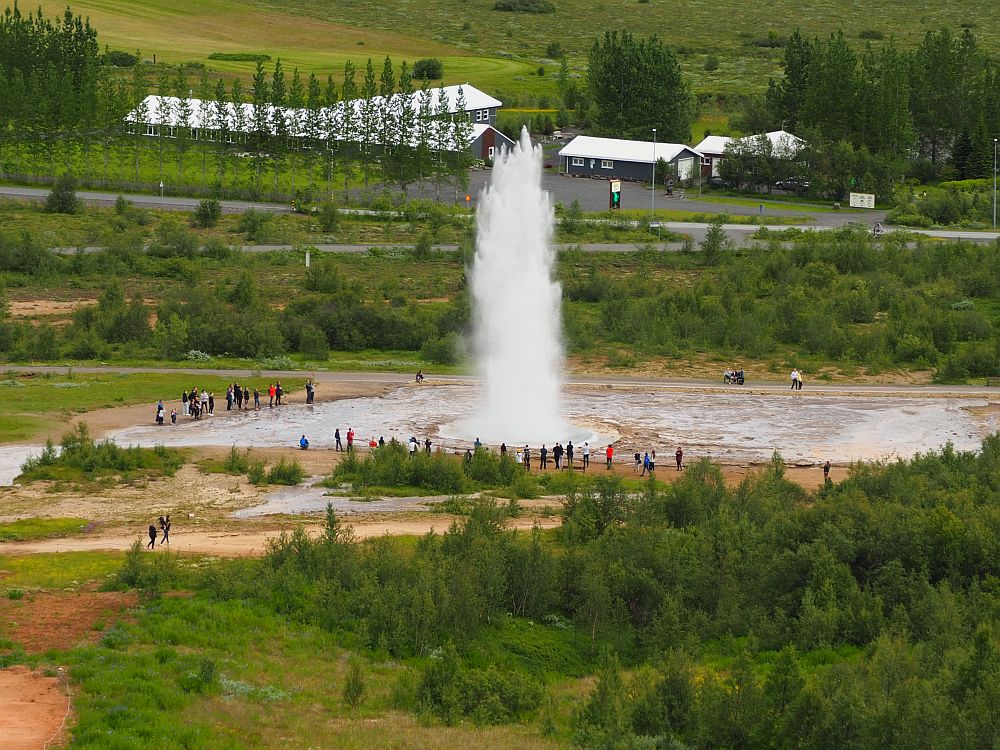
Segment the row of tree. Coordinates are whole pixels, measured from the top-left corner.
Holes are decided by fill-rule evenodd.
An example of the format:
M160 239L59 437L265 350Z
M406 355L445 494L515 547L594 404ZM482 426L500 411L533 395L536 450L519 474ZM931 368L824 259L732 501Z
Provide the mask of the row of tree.
M360 72L350 60L345 64L341 84L296 70L287 75L279 59L269 73L259 60L249 88L237 77L228 89L224 80L212 81L204 70L198 81L190 81L183 65L173 71L137 64L128 78L99 58L96 31L68 12L59 25L51 23L39 13L24 17L15 6L0 21L0 175L47 180L58 172L73 171L82 181L110 186L166 186L173 191L194 191L219 195L290 196L303 189L332 191L336 181L346 189L358 183L393 182L403 187L433 176L438 194L446 181L454 181L456 193L464 187L471 156L472 124L461 89L452 103L445 88L416 90L406 62L396 68L387 56L379 74L370 58ZM163 107L150 106L146 99L151 73Z
M755 133L782 127L806 138L836 142L845 141L871 152L907 161L913 155L925 156L935 163L950 158L960 178L992 175L992 144L1000 119L1000 66L986 54L968 28L958 37L947 28L928 33L913 52L902 51L891 41L878 48L868 45L860 54L851 47L841 31L825 39L809 39L796 32L790 37L783 56L784 78L771 82L761 108L748 113L746 125Z

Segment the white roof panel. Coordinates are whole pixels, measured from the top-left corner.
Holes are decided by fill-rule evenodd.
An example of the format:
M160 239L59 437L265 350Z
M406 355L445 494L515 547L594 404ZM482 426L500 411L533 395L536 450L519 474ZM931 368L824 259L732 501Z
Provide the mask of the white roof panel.
M656 143L654 157L654 144L650 142L582 136L577 136L558 153L562 157L576 157L610 159L651 164L660 159L670 162L683 150L691 151L693 155L701 156L696 150L683 144L669 143Z

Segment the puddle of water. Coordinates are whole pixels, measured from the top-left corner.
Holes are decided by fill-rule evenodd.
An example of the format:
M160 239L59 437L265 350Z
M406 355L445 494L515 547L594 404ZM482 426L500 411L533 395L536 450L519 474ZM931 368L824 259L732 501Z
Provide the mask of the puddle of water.
M9 486L21 472L21 466L26 459L41 452L45 446L15 445L13 446L0 446L0 486Z

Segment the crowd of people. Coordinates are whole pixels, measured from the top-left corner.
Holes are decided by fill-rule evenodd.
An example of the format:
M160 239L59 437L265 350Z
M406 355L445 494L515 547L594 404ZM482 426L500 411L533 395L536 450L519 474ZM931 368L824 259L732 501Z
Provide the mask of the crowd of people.
M154 421L159 425L166 424L168 417L171 425L175 425L179 416L196 420L215 415L215 393L193 386L190 390L184 390L181 395L181 413L172 408L168 416L163 400L157 402ZM259 388L235 382L226 387L226 410L261 410L263 397L266 393L269 408L285 405L285 390L279 380L269 384L263 394ZM314 403L315 385L310 379L306 384L306 403L310 404Z

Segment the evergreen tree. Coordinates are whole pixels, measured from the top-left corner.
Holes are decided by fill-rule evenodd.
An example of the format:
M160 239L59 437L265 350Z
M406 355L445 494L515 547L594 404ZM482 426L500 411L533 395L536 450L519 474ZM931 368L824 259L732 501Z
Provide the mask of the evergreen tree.
M402 191L406 190L415 173L416 161L417 115L414 103L414 94L412 78L405 60L400 66L399 83L397 133L396 137L398 146L395 161L395 175Z
M229 158L231 153L229 141L232 134L230 126L232 107L226 91L225 81L220 78L216 84L212 109L212 124L216 132L217 141L214 154L215 158L215 178L217 187L221 189L227 183Z
M814 42L802 118L803 124L814 129L827 139L835 141L850 138L857 130L858 103L859 99L858 60L841 31L830 36L826 42Z
M133 69L129 93L131 98L135 104L134 115L134 124L130 135L133 148L134 164L134 182L137 187L140 180L140 165L141 155L149 141L146 128L152 121L149 105L147 100L148 90L148 83L146 77L137 65Z
M314 189L316 184L316 156L325 149L323 114L323 94L319 80L315 74L310 74L306 87L306 118L304 126L306 140L303 152L304 160L304 167L308 175L310 189Z
M782 65L784 76L779 82L770 81L766 101L774 121L780 123L783 129L794 133L800 126L809 86L809 71L812 64L813 47L811 42L804 38L797 29L791 36L783 52ZM765 132L758 129L748 132Z
M420 183L420 191L423 192L424 184L424 178L429 174L431 167L432 144L434 123L433 116L432 93L429 87L429 82L425 79L422 83L418 98L415 127L415 172Z
M215 137L213 132L216 125L216 111L222 99L213 100L213 92L206 72L203 71L200 78L198 93L199 102L197 106L199 126L195 135L195 145L200 152L202 165L202 176L201 185L203 192L208 186L208 164L211 140L210 136Z
M469 180L468 172L472 159L472 155L470 151L474 133L473 126L467 107L463 88L459 86L456 97L456 110L452 126L453 136L453 143L451 151L451 170L456 191L455 199L457 203L459 189L464 195L468 188Z
M341 149L341 167L344 179L344 200L347 201L349 196L348 188L353 172L353 161L359 154L362 147L361 142L360 109L358 102L359 91L356 81L356 69L351 61L346 61L344 68L344 76L341 91L342 104L339 130L340 138L338 142Z
M861 59L859 91L860 115L859 141L875 153L883 152L901 157L907 155L914 142L914 137L910 107L910 94L907 58L896 50L894 43L889 42L876 53L869 45Z
M165 178L164 165L166 142L171 128L173 105L171 99L171 83L166 68L161 67L158 77L158 104L154 114L157 129L159 182L163 183Z
M177 167L177 184L182 190L185 185L186 159L191 143L191 130L192 108L190 90L183 65L178 68L174 83L174 93L177 100L175 118L176 123L173 142Z
M370 169L375 144L378 137L379 123L379 104L376 99L378 89L372 60L368 58L365 75L361 90L361 100L359 129L360 139L360 155L362 162L364 185L367 190L369 185Z
M957 99L961 99L959 84L961 78L958 43L947 28L938 32L928 32L915 53L911 70L912 108L915 129L923 147L933 162L937 162L942 153L946 151L961 129Z
M596 40L590 51L588 71L588 83L592 101L596 106L594 128L601 134L616 137L649 140L654 126L661 140L683 143L689 141L695 110L691 91L673 52L655 36L636 39L628 31L606 32L604 38Z
M986 124L985 118L981 115L971 137L971 147L968 160L967 177L980 179L993 176L993 138Z
M434 175L436 199L440 200L441 187L446 175L446 158L454 140L453 135L452 110L446 88L443 83L438 90L435 103L434 114L432 146L434 159Z
M287 148L290 176L290 187L292 195L296 195L297 183L297 168L303 142L308 133L307 124L302 117L306 102L306 93L299 70L294 68L291 83L288 90L287 103L289 114L287 118Z
M252 102L251 117L251 142L255 171L255 197L260 198L262 176L268 157L271 137L270 120L268 115L269 95L269 88L266 75L262 61L258 59L252 82L251 98Z
M273 172L273 194L277 197L279 190L279 177L288 153L289 124L286 107L287 103L287 92L283 68L280 58L276 61L272 76L272 80L270 92L270 105L268 116L271 135L269 150Z
M245 106L245 96L241 79L237 78L232 83L230 95L231 109L233 114L231 139L227 143L227 149L235 148L241 150L238 145L250 143L251 138L251 130L253 126L253 118L249 112L254 108ZM242 186L242 179L239 167L245 162L241 159L234 158L233 165L234 182L239 190Z

